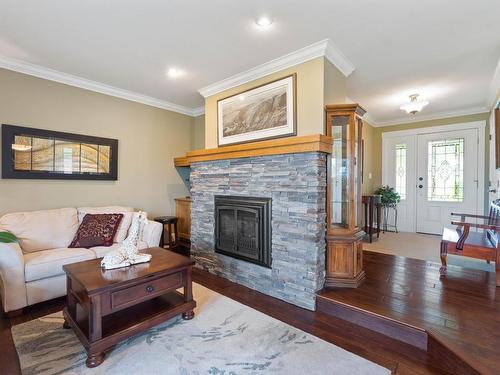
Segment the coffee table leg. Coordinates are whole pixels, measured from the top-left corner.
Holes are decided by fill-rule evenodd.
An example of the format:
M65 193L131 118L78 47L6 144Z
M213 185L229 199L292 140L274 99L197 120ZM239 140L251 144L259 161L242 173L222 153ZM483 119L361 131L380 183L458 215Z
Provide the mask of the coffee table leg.
M192 296L192 271L191 267L188 267L185 272L184 298L185 302L187 302L192 301L193 297ZM185 320L189 320L193 319L194 315L194 311L192 310L188 310L190 311L187 311L182 314L182 318Z
M90 298L90 302L89 325L89 338L91 342L92 342L102 339L102 328L101 305L101 299L99 294Z
M72 318L72 319L76 321L76 300L73 294L72 289L72 282L71 278L67 275L67 295L66 302L67 312ZM70 329L71 327L69 323L65 318L63 325L64 330L65 329Z
M97 367L98 366L103 363L104 359L104 353L102 352L98 352L100 353L88 354L86 362L86 366L89 368Z
M71 327L69 323L68 323L66 319L64 319L63 325L63 329L70 329Z
M100 295L90 297L89 325L89 339L91 343L100 340L102 337L102 327L101 304L101 299ZM90 368L99 366L104 360L104 352L100 352L94 353L88 352L88 356L86 362L86 366Z

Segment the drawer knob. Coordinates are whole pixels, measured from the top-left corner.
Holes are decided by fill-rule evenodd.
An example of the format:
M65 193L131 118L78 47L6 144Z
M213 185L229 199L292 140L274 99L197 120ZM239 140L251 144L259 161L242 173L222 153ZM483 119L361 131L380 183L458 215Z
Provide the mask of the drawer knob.
M150 285L146 287L146 291L149 293L150 293L154 291L154 287Z

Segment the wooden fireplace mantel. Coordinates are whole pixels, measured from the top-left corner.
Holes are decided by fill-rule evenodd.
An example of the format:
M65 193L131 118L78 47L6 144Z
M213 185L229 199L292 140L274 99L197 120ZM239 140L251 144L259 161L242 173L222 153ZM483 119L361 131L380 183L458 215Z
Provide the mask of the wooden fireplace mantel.
M187 152L185 156L173 158L175 167L188 167L194 162L202 162L206 161L230 159L284 154L311 152L318 152L331 153L332 145L332 138L321 134L300 136L276 139L221 147L217 148L197 150Z

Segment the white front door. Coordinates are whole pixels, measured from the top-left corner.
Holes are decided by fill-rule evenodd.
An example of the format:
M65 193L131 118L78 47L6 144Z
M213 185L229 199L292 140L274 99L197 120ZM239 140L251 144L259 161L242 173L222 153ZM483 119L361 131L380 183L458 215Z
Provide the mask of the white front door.
M451 212L477 213L478 177L478 140L477 129L456 131L418 135L417 168L417 202L416 206L417 220L416 230L423 233L440 234L445 226L451 227Z
M444 226L451 227L451 218L451 212L461 212L479 214L483 213L484 155L484 147L480 147L480 142L484 142L484 128L464 125L462 129L446 131L441 126L434 131L422 129L411 131L403 131L383 134L383 163L382 184L394 187L401 196L401 201L398 205L398 230L404 231L441 234ZM394 217L389 217L390 221L394 221Z

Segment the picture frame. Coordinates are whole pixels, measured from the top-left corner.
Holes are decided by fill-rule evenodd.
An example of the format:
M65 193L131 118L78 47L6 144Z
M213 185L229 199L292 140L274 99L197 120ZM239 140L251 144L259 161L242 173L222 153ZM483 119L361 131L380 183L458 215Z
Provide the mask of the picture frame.
M106 138L34 128L2 124L2 179L44 179L67 180L117 180L118 174L118 140Z
M296 73L289 75L218 100L217 105L218 146L223 146L291 136L295 136L297 132L296 109Z

